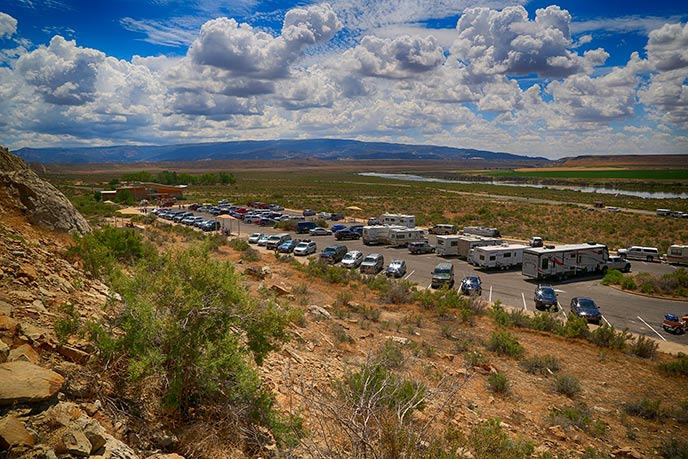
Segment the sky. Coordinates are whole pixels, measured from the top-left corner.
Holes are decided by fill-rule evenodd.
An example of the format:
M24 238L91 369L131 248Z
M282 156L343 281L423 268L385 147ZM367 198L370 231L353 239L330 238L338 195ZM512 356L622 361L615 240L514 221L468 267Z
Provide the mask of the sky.
M125 145L155 145L242 140L333 138L434 145L491 150L555 159L569 156L611 154L688 154L688 4L682 1L590 0L332 0L328 1L223 0L0 0L0 144L12 150L23 148Z

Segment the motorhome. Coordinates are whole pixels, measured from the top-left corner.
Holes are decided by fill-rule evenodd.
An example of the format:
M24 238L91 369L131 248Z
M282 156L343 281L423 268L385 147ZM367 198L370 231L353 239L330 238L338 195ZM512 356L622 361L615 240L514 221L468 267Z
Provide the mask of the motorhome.
M684 265L688 265L688 245L671 245L666 255L667 262L670 264Z
M510 269L521 265L523 260L523 250L529 246L518 244L512 245L486 246L476 247L470 250L468 258L469 263L478 267L486 269Z
M404 230L408 228L401 226L389 226L385 225L381 226L375 225L370 226L364 226L362 232L362 240L365 245L386 245L390 243L390 230L397 229Z
M406 247L411 242L417 242L426 240L426 236L424 231L420 229L411 228L407 228L399 229L395 228L390 230L389 235L389 244L394 247Z
M550 245L538 248L526 248L523 252L522 275L538 279L550 278L554 277L562 279L585 273L599 273L604 271L609 256L606 245L593 243L554 246Z
M445 235L443 236L437 236L436 252L438 256L456 256L467 259L470 250L476 247L483 246L501 245L503 243L502 239L467 235Z
M659 216L670 216L672 212L670 209L656 209L656 215Z
M468 235L474 235L488 237L501 237L500 231L498 229L479 226L469 226L463 228L462 233Z
M428 229L428 233L438 235L448 235L457 234L457 227L452 224L438 224L433 226Z
M408 228L415 228L416 224L415 217L414 215L398 214L382 214L378 220L384 225L397 226L402 226Z

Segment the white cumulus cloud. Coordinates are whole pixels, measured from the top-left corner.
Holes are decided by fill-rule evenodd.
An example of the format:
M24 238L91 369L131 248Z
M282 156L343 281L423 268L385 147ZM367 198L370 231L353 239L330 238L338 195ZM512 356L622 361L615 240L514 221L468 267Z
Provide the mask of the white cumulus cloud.
M392 78L405 78L412 77L435 68L442 64L445 59L442 48L438 45L435 39L431 36L425 38L404 36L393 39L384 39L371 36L363 37L362 43L344 54L344 58L352 59L355 70L365 76L374 76Z
M10 37L15 34L17 26L17 20L13 17L5 13L0 12L0 38L5 37Z

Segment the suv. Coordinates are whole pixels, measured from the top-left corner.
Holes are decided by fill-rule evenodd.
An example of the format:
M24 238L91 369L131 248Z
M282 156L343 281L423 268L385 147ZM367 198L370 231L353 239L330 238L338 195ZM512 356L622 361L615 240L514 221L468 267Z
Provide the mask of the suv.
M534 300L536 309L540 310L544 309L558 311L558 300L556 292L551 285L546 285L542 284L537 286L534 293Z
M471 295L475 295L480 296L482 293L481 280L479 276L475 275L466 275L462 281L460 288L461 294Z
M320 254L320 260L324 260L329 264L335 264L341 261L349 250L345 245L333 245L325 248Z
M352 240L360 239L361 238L361 234L345 228L335 232L334 235L337 240L343 240L347 239Z
M407 270L405 261L400 259L395 259L386 267L385 274L389 277L400 278L405 275Z
M432 275L431 286L433 288L438 288L446 285L451 289L454 285L454 268L452 263L448 262L442 262L437 264L431 274Z
M364 274L377 274L383 269L384 265L384 258L382 254L372 253L365 257L363 261L360 266L360 272Z
M291 235L287 233L280 234L274 235L268 237L266 244L266 248L270 250L276 249L283 243L288 241L292 239Z
M435 251L435 246L430 245L428 241L419 241L413 242L408 243L408 249L409 253L414 254L420 254L431 253Z
M317 252L317 244L313 241L305 240L307 241L302 241L298 244L296 246L293 251L294 255L301 256L305 256Z
M654 247L649 247L633 246L626 249L619 249L617 252L619 256L625 259L633 259L646 261L650 262L655 261L659 261L659 253L658 249Z
M620 256L609 256L609 257L605 266L607 270L618 270L626 273L630 272L631 268L631 263L626 260Z
M571 300L570 307L570 311L576 316L585 318L589 322L599 324L602 319L602 315L594 301L590 298L584 297L575 297Z
M540 237L532 237L529 242L529 246L534 248L539 247L543 247L544 243L543 239Z
M364 257L362 252L358 251L349 251L344 257L341 262L341 266L348 268L358 268L362 262Z

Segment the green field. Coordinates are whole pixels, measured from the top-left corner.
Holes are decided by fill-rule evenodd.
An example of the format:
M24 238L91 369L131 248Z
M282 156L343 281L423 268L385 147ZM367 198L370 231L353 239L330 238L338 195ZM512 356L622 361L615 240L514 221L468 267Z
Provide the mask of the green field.
M550 178L567 179L599 179L597 180L612 179L647 180L688 180L688 170L636 170L632 169L604 170L582 170L557 170L547 171L543 170L533 171L492 171L484 172L483 175L487 175L493 177L502 177Z

